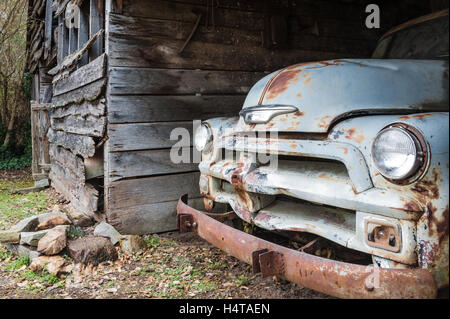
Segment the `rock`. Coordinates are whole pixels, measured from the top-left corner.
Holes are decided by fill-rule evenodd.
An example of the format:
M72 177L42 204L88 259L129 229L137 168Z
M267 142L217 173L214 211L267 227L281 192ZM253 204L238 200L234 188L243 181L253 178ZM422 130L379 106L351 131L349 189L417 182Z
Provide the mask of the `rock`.
M42 257L33 258L31 263L29 267L32 271L36 272L41 271L44 269L48 271L51 275L56 277L63 273L67 273L67 269L64 266L65 262L64 258L63 258L59 256L40 256Z
M41 223L36 227L36 230L43 230L50 229L56 226L63 225L69 225L72 223L71 222L65 215L63 216L55 214L56 215L51 215L46 218L45 217Z
M110 260L118 260L118 254L110 240L104 237L97 237L89 236L69 241L67 248L68 253L70 257L74 259L76 263L91 264L96 265L102 262Z
M96 227L94 231L94 236L103 237L109 238L109 239L113 245L117 244L121 235L120 234L114 227L104 221L99 224Z
M22 220L17 224L11 227L10 228L11 231L21 232L25 232L34 231L39 222L38 220L38 216L31 216L33 217L26 218Z
M40 214L40 215L29 217L22 220L18 223L17 224L10 227L10 231L19 232L17 233L26 232L31 232L35 231L39 224L42 223L48 219L55 216L60 216L70 222L70 221L64 213L58 212L52 212L50 213Z
M69 218L75 226L86 227L92 226L94 223L93 219L89 216L73 209L67 209L67 214Z
M41 253L37 251L35 247L32 247L24 245L19 245L17 249L17 253L20 257L27 258L28 256L29 260L32 260L34 258L41 256Z
M48 230L40 230L42 231L32 232L22 232L20 235L20 244L22 245L26 244L28 245L37 247L38 245L39 240L43 237L48 233Z
M48 187L50 186L49 179L47 178L43 179L42 179L38 181L35 181L35 185L33 186L38 187Z
M35 247L31 247L26 245L12 244L4 244L3 246L9 251L13 254L19 255L20 257L32 259L41 256L41 254L37 251Z
M0 231L0 242L3 243L19 243L20 241L20 232L13 230L8 230L4 231Z
M120 246L122 250L124 253L133 254L141 251L145 249L147 246L143 238L139 236L135 235L124 235L120 237Z
M67 226L58 226L50 230L49 230L47 234L39 240L38 245L38 251L48 256L56 255L60 252L66 247L67 239Z

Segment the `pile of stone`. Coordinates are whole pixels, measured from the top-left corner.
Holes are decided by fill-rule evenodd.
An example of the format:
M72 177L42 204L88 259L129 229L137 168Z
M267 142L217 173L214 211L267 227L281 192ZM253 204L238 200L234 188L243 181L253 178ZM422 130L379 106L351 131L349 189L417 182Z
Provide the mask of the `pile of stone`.
M94 266L106 261L114 261L118 259L118 255L115 245L119 245L123 252L127 254L133 254L145 249L146 243L140 236L130 235L122 235L110 225L105 222L101 222L96 226L92 235L72 240L67 238L74 221L68 218L66 214L59 212L53 212L24 219L8 230L0 231L0 243L11 252L20 256L28 258L31 262L30 269L34 271L40 271L44 269L54 276L59 276L71 272L73 268L72 264L67 262L61 255L67 254L77 263Z

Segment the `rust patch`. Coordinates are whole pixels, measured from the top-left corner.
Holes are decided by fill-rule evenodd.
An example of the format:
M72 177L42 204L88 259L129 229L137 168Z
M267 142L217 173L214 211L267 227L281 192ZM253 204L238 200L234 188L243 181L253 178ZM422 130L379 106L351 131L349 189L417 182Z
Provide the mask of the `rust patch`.
M356 131L356 129L355 128L351 128L346 131L347 135L344 137L350 140L352 140L358 143L359 144L363 141L365 140L365 136L361 133ZM344 131L345 133L345 130Z
M432 171L432 180L422 180L418 182L413 186L411 190L417 194L419 200L422 204L426 204L430 199L439 199L440 195L439 187L438 186L438 182L441 181L440 173L436 167Z
M411 212L417 212L421 211L421 209L417 203L413 201L410 201L405 204L403 208L404 208L404 211Z
M327 116L321 117L319 120L318 126L321 128L327 128L329 126L328 119L332 117L328 115Z
M321 173L318 177L320 178L329 180L334 181L338 181L338 179L330 176L324 173Z
M313 78L310 78L306 79L303 83L303 85L307 85L311 80Z
M296 96L299 98L303 97L302 96L301 92L300 94L299 92Z
M433 114L429 113L425 113L427 114L423 114L413 115L413 117L419 119L419 120L423 120L425 118L433 116Z
M449 209L448 204L443 212L443 219L439 220L436 216L437 208L433 207L431 203L427 203L427 218L429 225L428 230L430 238L433 235L434 229L430 226L435 225L436 227L436 231L440 246L445 238L449 237Z
M302 71L303 70L296 70L288 71L290 70L285 70L276 77L271 84L270 87L267 92L267 99L273 99L287 90L291 84L293 84L299 81L298 77Z
M300 117L305 115L305 112L300 111L296 111L294 114L294 117Z
M410 119L411 117L406 115L404 116L399 117L399 119L406 120Z
M345 155L348 154L348 149L345 147L337 147L337 149L342 149Z

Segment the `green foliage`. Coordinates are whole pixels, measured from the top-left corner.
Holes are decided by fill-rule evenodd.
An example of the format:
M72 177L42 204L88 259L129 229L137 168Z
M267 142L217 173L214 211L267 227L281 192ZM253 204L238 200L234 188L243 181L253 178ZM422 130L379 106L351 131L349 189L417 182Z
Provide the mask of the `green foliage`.
M22 126L19 131L14 134L12 140L14 141L18 141L22 140L24 145L17 143L14 144L10 143L5 147L0 145L0 170L20 170L25 168L31 166L32 158L31 126L29 119ZM0 139L1 141L6 133L6 128L0 124Z
M45 270L39 271L41 272L36 273L30 270L28 270L22 274L22 278L31 281L37 280L37 281L53 285L61 281L62 280L50 274Z
M8 258L12 257L12 253L11 253L4 248L5 247L0 246L0 261L6 260Z
M33 181L30 177L26 179L13 181L4 180L0 180L0 229L7 229L18 222L22 219L42 213L47 212L49 204L49 196L48 192L44 191L25 194L17 194L13 193L14 190L22 188L33 186Z
M150 249L154 247L157 247L160 243L160 238L156 237L151 237L148 239L144 238L144 240L146 243L148 249Z
M9 264L7 265L6 269L10 271L16 271L18 270L24 266L28 266L30 262L29 258L27 257L19 257L13 261Z
M68 232L68 237L71 239L75 239L80 238L85 236L85 234L81 227L72 225L72 226L69 227Z

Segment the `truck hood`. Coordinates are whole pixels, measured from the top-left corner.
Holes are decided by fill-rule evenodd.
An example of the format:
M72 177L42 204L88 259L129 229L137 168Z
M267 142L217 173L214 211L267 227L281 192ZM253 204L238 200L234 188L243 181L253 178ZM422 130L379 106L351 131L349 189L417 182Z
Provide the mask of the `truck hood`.
M273 105L288 105L297 107L299 111L276 116L267 123L261 124L246 124L241 116L239 122L239 128L247 131L273 131L323 133L327 132L334 122L350 116L373 114L406 114L435 111L448 111L449 107L448 86L448 61L426 60L402 60L348 59L297 64L273 73L260 80L250 91L245 101L243 109L256 106Z

